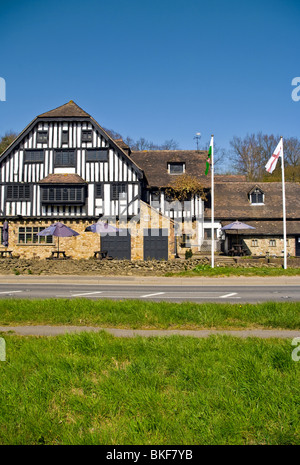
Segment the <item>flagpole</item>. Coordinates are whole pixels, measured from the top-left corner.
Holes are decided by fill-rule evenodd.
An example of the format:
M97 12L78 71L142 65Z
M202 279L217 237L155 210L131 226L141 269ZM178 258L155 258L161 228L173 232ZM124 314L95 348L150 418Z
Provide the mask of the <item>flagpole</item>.
M211 239L212 237L211 246L211 268L214 268L214 138L213 134L212 137L212 141L211 162Z
M284 164L284 160L283 141L283 137L281 137L282 149L282 158L281 162L282 170L282 193L283 213L283 228L284 248L284 269L287 269L287 256L286 235L286 212L285 191L285 185Z

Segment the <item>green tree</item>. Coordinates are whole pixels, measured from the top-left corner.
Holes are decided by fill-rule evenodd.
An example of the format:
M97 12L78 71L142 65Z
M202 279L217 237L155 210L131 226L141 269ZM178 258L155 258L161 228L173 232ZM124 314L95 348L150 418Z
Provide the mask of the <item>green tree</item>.
M0 156L9 145L16 139L17 135L17 134L11 131L10 132L6 132L4 136L0 139Z

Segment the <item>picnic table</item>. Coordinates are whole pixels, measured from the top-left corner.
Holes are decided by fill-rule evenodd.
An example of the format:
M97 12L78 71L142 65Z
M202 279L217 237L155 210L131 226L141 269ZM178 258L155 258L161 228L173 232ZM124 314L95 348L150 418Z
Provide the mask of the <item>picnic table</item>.
M246 255L246 251L241 244L233 244L231 249L228 252L229 255L232 256L242 256Z
M108 251L95 251L94 254L94 258L105 259L112 259L112 257L108 256Z
M51 258L56 259L63 258L67 258L66 255L65 251L59 251L55 250L57 251L52 251L51 254Z
M10 250L0 250L0 257L3 258L12 258L12 251Z

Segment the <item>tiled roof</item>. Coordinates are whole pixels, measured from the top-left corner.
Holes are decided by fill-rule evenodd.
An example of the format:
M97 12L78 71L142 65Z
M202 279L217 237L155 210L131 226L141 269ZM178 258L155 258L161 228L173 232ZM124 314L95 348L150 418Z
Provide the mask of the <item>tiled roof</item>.
M67 103L54 109L40 115L38 116L44 118L49 117L53 118L62 117L89 117L91 116L78 106L75 102L71 100Z
M214 192L215 200L214 205L215 213L214 211L215 218L232 221L239 220L245 222L244 220L249 219L257 220L276 219L283 219L282 194L282 182L225 182L223 183L216 183ZM300 184L297 183L285 182L286 200L286 216L290 219L300 219ZM250 203L248 194L255 186L259 187L265 195L263 205L255 205ZM206 208L205 213L205 217L210 217L211 213L210 208Z
M239 230L238 235L247 236L258 236L263 235L272 236L276 235L283 236L283 223L282 219L279 220L262 220L252 221L254 220L247 221L247 225L254 227L256 229ZM286 225L287 235L300 235L300 221L292 220L287 220ZM235 230L226 230L226 234L233 235L237 235L237 231ZM222 227L230 223L230 221L222 221Z
M56 174L50 174L39 182L41 184L86 184L86 180L85 182L79 175L71 173L61 174L62 173L58 173Z
M170 185L176 179L176 175L170 175L168 172L168 162L181 162L185 163L185 174L196 177L203 185L203 187L210 187L210 176L205 176L205 168L207 156L207 151L179 150L162 150L154 151L150 150L148 151L132 151L130 157L144 171L148 186L161 188Z

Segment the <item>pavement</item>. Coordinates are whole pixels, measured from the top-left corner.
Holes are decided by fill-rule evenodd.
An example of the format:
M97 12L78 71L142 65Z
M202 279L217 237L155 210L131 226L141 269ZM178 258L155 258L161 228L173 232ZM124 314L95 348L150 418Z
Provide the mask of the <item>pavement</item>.
M41 276L33 275L0 275L0 283L3 284L7 283L11 284L24 283L40 283L91 284L97 284L106 285L111 284L115 285L120 284L133 285L167 285L190 286L196 285L207 286L214 286L218 285L223 286L229 285L244 286L275 286L282 285L293 286L300 285L300 276L289 276L267 277L255 276L251 277L243 276L217 277L173 277L151 276L126 276L72 275L45 275Z
M235 330L156 330L123 329L88 326L72 326L62 325L58 326L46 325L29 325L25 326L0 326L0 333L13 332L16 334L24 336L56 336L66 334L84 332L98 332L105 331L116 337L129 337L131 338L136 336L149 337L161 337L179 335L200 338L208 337L212 335L228 335L243 338L253 337L262 338L291 338L300 337L300 330L267 330L263 329Z

